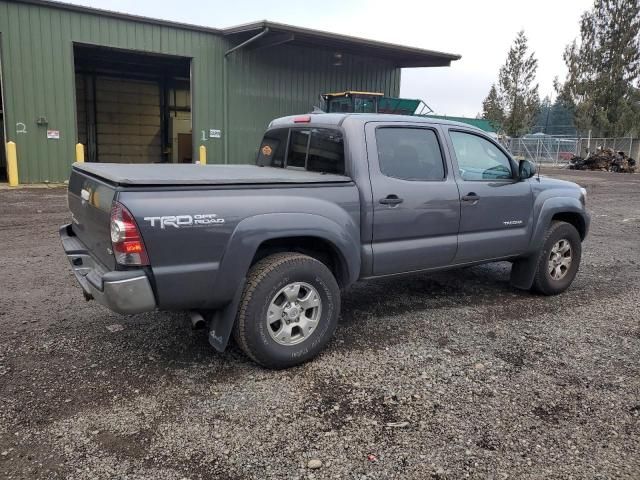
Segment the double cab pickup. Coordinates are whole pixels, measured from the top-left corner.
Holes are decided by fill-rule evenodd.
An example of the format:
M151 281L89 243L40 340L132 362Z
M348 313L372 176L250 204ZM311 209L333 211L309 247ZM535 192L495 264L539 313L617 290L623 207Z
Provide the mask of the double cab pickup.
M223 352L231 336L250 358L268 368L285 368L312 359L326 346L335 331L339 318L341 292L358 280L417 272L429 272L497 261L512 262L511 285L550 296L565 291L573 282L580 264L582 243L589 229L585 190L573 183L536 175L536 167L525 159L517 163L505 148L479 129L463 124L425 117L366 114L317 114L279 118L270 124L259 147L254 165L74 164L67 191L72 221L59 229L63 247L87 299L93 299L117 313L128 314L157 310L182 310L207 323L210 344Z

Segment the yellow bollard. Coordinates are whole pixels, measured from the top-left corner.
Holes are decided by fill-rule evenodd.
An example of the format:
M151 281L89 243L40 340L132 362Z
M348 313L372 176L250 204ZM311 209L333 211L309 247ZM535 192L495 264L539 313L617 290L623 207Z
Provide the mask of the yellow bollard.
M85 159L84 145L80 143L76 143L76 162L80 163L84 163Z
M203 145L202 144L199 148L199 161L200 165L206 165L207 161L206 154L206 147Z
M6 145L7 169L9 186L14 187L19 185L16 144L12 141L8 141Z

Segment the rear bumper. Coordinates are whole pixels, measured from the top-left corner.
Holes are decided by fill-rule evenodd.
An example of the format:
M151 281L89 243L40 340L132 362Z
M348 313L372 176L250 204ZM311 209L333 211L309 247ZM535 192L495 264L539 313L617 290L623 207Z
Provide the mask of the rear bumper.
M82 288L87 299L93 299L115 312L123 314L131 314L154 310L156 306L155 297L147 274L140 270L110 271L98 261L92 257L84 244L74 235L70 225L64 225L59 231L64 251L70 263L76 277Z

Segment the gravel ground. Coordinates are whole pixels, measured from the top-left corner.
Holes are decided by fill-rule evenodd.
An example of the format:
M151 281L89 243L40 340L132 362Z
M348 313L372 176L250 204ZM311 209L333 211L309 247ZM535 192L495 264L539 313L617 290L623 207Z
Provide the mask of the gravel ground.
M323 478L363 479L554 478L640 478L640 329L637 287L640 283L640 175L558 171L552 175L577 181L589 190L588 205L593 214L592 231L585 245L581 270L572 288L560 297L546 298L512 290L508 284L508 265L503 263L451 272L358 284L345 294L341 324L330 348L314 362L277 373L258 368L233 348L221 356L208 346L205 331L192 331L184 314L158 313L121 317L96 304L84 301L59 244L56 227L68 220L63 189L0 190L0 451L0 478L260 479Z

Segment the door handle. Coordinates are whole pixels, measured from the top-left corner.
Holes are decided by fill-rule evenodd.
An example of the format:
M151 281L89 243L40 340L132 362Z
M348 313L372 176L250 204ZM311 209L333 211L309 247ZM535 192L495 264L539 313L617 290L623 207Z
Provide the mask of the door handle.
M380 205L381 204L390 205L397 205L403 202L403 199L398 197L397 195L391 194L386 197L379 200Z
M467 202L471 202L474 206L480 199L480 198L476 193L472 192L468 193L470 194L461 197L461 200Z

